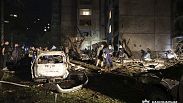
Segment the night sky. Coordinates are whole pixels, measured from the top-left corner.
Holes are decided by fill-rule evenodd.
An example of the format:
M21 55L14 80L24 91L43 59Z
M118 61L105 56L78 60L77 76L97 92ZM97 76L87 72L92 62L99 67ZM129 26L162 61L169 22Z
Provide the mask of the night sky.
M21 19L21 22L23 22L27 24L27 26L32 26L34 22L36 19L40 19L41 24L43 24L50 23L51 19L51 0L5 0L5 18L9 19L10 18L9 15L12 14L18 14L18 19Z
M25 6L24 12L26 16L30 19L38 18L43 19L47 21L49 21L51 17L51 0L25 0L23 1L24 3L24 8Z
M34 39L44 35L47 32L44 32L44 27L51 23L51 15L52 5L51 0L4 0L4 16L5 20L10 21L9 23L5 24L5 30L6 38L9 39L10 39L10 34L16 34L17 37L14 37L14 39L22 37L23 39L23 36L29 40L29 42L35 41L34 40ZM17 14L18 16L17 18L11 17L10 14Z

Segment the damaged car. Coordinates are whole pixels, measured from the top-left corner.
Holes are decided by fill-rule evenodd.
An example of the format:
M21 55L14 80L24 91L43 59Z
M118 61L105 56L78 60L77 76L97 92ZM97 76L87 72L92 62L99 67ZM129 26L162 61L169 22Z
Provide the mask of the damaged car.
M43 85L45 88L53 91L65 93L75 91L82 88L88 82L88 78L85 72L77 70L73 70L66 59L66 56L64 52L62 51L46 51L48 52L43 52L39 54L33 62L31 67L31 71L32 79L34 82L43 83Z

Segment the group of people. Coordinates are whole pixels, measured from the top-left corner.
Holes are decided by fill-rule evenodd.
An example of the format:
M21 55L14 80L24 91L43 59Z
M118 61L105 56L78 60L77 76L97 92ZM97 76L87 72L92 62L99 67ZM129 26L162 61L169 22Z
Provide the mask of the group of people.
M5 41L5 42L1 44L1 65L3 69L7 69L7 62L12 61L15 63L20 59L27 54L28 56L32 58L32 62L40 52L45 51L53 50L57 49L57 47L53 45L49 50L48 47L36 47L32 46L28 48L26 48L23 46L21 46L17 43L15 43L13 47L11 46L10 45L8 41ZM113 66L112 58L113 56L117 57L117 59L121 62L123 62L124 59L128 59L129 57L126 52L122 45L120 45L118 50L114 56L114 50L111 45L107 45L107 43L104 43L99 46L98 47L95 51L95 55L97 58L96 62L96 66L106 67L109 68ZM152 60L151 53L151 51L148 47L147 50L141 50L141 60L150 61ZM68 50L65 50L68 57L69 53L69 47ZM88 54L92 53L92 57L93 57L93 52L88 52L87 50L87 54Z
M32 58L32 62L37 56L37 55L44 51L49 51L48 47L43 47L45 48L41 47L37 47L31 46L29 49L27 55L28 53L28 56Z
M171 50L164 51L164 55L162 57L161 55L163 54L160 54L160 57L164 59L173 60L177 60L178 59L178 55L177 57L178 53L177 55L173 50L169 49ZM152 61L152 57L153 59L152 54L152 53L150 49L148 48L145 50L142 49L141 52L142 56L141 54L141 60L146 61Z
M96 66L99 66L99 63L101 67L105 66L108 67L112 67L113 66L112 61L112 57L111 59L112 53L113 52L111 46L108 46L103 44L98 48L97 53L97 61Z
M22 55L21 51L22 52L20 48L19 49L19 44L17 43L15 43L13 47L11 47L9 41L5 41L5 42L1 44L1 49L0 47L1 51L0 54L1 52L1 67L3 70L7 70L7 63L11 61L15 63L22 57L21 53Z
M113 57L117 57L118 61L122 62L124 59L128 59L129 57L127 54L127 53L122 45L119 46L119 50L115 52L114 51L114 50L111 45L107 45L105 42L104 44L102 44L98 47L96 57L97 57L96 66L106 67L109 68L113 66L112 56Z
M20 45L17 43L16 42L13 46L11 45L10 45L9 41L6 41L2 43L0 48L0 52L1 56L0 60L1 65L0 65L2 70L8 70L7 66L8 66L9 63L11 63L15 64L21 59L24 57L30 57L32 58L32 62L40 52L45 51L49 51L48 47L35 47L33 46L27 47L24 45ZM51 50L53 50L58 49L54 46L52 46L50 49Z

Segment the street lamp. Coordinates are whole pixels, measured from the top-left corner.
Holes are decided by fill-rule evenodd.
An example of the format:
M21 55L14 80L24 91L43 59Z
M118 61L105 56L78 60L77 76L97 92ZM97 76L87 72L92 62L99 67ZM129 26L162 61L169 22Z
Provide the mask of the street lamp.
M37 23L41 20L39 18L35 20L34 23Z
M31 28L28 27L25 29L29 30Z
M16 14L10 14L11 17L13 17L17 18L19 16Z
M45 27L44 31L46 32L47 30Z
M4 23L9 23L10 21L5 20Z

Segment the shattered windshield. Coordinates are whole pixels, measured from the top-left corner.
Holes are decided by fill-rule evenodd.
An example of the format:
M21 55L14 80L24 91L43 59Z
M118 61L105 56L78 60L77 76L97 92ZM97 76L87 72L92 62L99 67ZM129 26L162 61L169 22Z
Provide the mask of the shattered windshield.
M63 63L63 56L59 55L45 55L47 56L43 56L39 57L38 62L38 64L42 64L53 63Z

